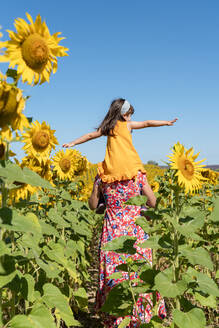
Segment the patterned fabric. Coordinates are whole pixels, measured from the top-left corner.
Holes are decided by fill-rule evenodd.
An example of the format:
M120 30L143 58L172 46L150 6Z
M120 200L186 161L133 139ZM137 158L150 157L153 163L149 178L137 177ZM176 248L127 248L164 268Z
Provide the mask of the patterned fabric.
M138 171L144 173L146 172L144 168L140 158L136 150L133 145L132 140L132 136L127 126L127 121L120 121L118 120L115 126L113 131L114 135L107 137L107 145L106 150L105 157L103 162L98 163L98 173L102 181L107 183L111 183L115 181L120 181L133 178L137 176Z
M108 242L118 237L126 235L136 237L138 238L136 243L143 242L149 237L140 227L135 224L135 218L140 216L141 206L126 205L122 204L130 198L140 194L145 181L145 174L138 172L136 179L120 181L109 183L103 183L98 175L97 176L95 182L101 189L105 200L106 208L102 232L100 240L99 265L99 288L97 292L96 303L97 311L104 304L106 297L111 288L125 280L128 279L127 273L123 272L123 277L119 279L111 279L110 276L114 272L117 265L124 263L120 255L112 251L103 251L102 248ZM152 307L151 294L142 294L137 301L137 310L135 307L130 324L126 327L137 327L144 322L149 322L152 316ZM135 245L136 249L141 254L130 255L126 255L126 258L131 257L136 260L140 260L145 259L146 262L152 263L152 254L151 249L142 249ZM117 318L103 314L105 327L108 328L117 328L124 318ZM158 314L162 319L166 316L166 312L164 303L159 294L157 294L157 300L159 301ZM137 278L137 274L133 273L131 279ZM146 300L149 300L145 310L144 305ZM141 321L139 324L139 317Z

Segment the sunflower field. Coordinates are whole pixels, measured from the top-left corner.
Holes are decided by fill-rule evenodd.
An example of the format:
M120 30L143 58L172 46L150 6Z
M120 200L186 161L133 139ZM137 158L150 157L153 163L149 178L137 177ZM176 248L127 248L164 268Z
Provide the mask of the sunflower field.
M19 87L19 83L27 83L34 87L50 81L50 74L57 72L57 57L67 56L68 49L59 44L63 38L58 32L52 35L39 14L34 22L30 15L26 14L28 21L18 18L14 23L16 32L9 31L9 40L0 42L0 62L10 63L6 73L0 72L0 328L51 328L78 327L82 326L78 319L78 312L88 312L88 299L87 282L92 281L88 270L92 264L91 249L96 232L100 230L103 217L90 210L87 202L92 190L94 179L97 173L97 165L89 162L85 156L75 149L57 150L58 142L54 131L47 122L34 121L25 115L24 110L27 99ZM187 149L179 142L173 146L167 169L162 169L155 165L145 165L148 180L157 197L157 203L155 209L142 210L142 216L136 219L136 223L151 237L138 247L153 249L153 267L143 262L135 262L124 257L124 265L117 267L117 277L123 272L137 272L139 277L126 283L109 295L102 310L115 316L126 316L118 328L126 327L130 321L128 316L132 314L138 294L150 292L154 305L154 315L150 323L139 323L139 327L169 327L188 328L217 327L216 310L219 293L216 283L219 277L218 266L218 234L219 202L218 173L204 167L194 154L193 148ZM108 243L105 250L134 255L136 239L127 236ZM156 295L157 291L163 296L167 307L168 315L164 321L160 320L156 313ZM19 161L12 149L15 142L22 143L25 156ZM129 200L126 204L145 205L146 201L145 196L139 196Z

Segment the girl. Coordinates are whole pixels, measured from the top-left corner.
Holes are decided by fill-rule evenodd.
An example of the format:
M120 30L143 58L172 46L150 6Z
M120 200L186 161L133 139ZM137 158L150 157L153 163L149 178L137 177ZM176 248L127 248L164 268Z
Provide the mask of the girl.
M110 106L109 110L102 122L99 126L96 131L86 134L79 138L69 143L63 144L63 147L69 147L77 145L102 136L102 135L107 136L107 144L105 158L103 162L98 163L98 173L102 181L109 183L116 181L120 181L133 178L137 176L138 170L145 174L145 170L139 156L132 143L132 137L131 133L133 129L140 129L150 127L171 126L178 120L176 119L169 121L160 121L150 120L138 122L131 121L131 115L135 112L133 107L127 100L120 98L113 101Z

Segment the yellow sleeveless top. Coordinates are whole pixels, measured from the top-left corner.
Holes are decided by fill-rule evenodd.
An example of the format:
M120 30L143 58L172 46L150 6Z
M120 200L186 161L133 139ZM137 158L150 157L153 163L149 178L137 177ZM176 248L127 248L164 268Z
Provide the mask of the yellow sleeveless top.
M127 121L117 121L117 122L113 131L114 136L108 136L107 140L107 144L105 158L103 162L98 163L98 173L102 181L109 183L116 181L131 179L136 176L139 170L143 173L146 173L142 163L139 156L132 143L132 136L127 126Z

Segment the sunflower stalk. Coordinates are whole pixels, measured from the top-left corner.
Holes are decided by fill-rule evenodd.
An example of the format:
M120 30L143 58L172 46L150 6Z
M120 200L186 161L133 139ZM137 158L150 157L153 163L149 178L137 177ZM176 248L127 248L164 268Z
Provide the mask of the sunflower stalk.
M1 192L2 192L2 202L1 207L3 208L7 206L8 190L4 181L3 180ZM0 290L0 314L2 314L2 307L3 303L2 294L2 287ZM6 156L5 161L7 161L9 157L9 144L7 141L6 146ZM1 235L0 233L1 240L3 240L4 230L5 229L1 229ZM4 259L4 256L5 255L1 256L1 263Z
M129 282L129 286L131 293L134 304L134 307L136 311L136 312L138 316L137 309L137 305L134 292L132 286L131 282L130 269L128 265L128 272Z
M176 284L179 278L179 263L178 244L179 241L178 237L178 233L174 226L174 233L173 231L174 237L174 251L173 270L173 279ZM175 192L175 207L176 205L175 214L175 219L178 225L179 221L180 208L179 201L179 188L177 188ZM179 310L180 310L180 306L179 297L177 297L176 300L176 309Z

